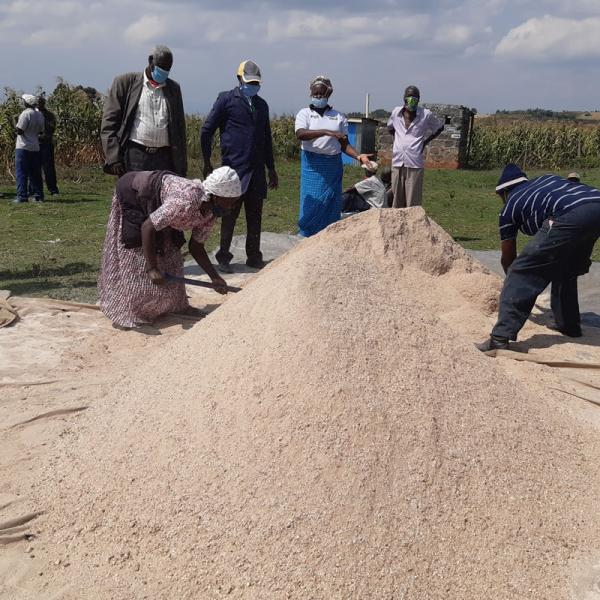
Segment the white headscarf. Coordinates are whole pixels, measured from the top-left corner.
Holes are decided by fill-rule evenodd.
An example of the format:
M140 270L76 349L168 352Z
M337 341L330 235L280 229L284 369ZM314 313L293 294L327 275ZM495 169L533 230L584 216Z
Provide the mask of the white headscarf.
M223 166L214 170L203 182L204 189L209 193L222 197L229 198L240 197L242 192L240 179L235 170L227 166Z
M37 106L38 104L38 100L36 96L29 94L23 94L21 97L24 101L27 104L31 106Z

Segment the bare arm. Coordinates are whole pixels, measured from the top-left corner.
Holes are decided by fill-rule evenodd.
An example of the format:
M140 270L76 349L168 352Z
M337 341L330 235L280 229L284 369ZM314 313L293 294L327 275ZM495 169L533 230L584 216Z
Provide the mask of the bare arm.
M440 135L444 129L444 126L441 126L438 130L425 139L423 143L423 147L427 146L429 143Z
M363 164L369 163L372 154L359 154L355 149L349 142L347 137L345 136L339 140L340 142L341 148L344 153L354 159L359 161Z
M511 265L515 259L517 255L516 246L516 239L510 239L508 240L503 240L501 243L501 263L505 273L506 273Z
M334 131L328 130L318 130L298 129L296 132L296 138L302 141L307 141L315 139L326 136L334 137L340 140L345 137L344 135Z
M227 294L226 283L218 274L210 260L203 244L197 241L192 237L189 242L188 246L191 254L201 268L207 273L215 287L216 291L222 294Z
M142 247L147 266L146 271L152 282L157 285L161 285L165 283L162 274L158 268L158 265L156 249L156 231L152 222L148 217L141 226Z

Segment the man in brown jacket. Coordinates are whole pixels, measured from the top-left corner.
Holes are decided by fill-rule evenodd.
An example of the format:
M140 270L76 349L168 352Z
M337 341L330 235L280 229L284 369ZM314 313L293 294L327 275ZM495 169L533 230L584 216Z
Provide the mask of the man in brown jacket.
M170 170L181 176L187 175L187 156L185 116L180 86L168 76L173 63L173 53L165 46L157 46L148 57L148 65L143 72L122 74L115 78L105 101L101 129L101 138L105 159L104 172L121 177L125 172L147 170Z

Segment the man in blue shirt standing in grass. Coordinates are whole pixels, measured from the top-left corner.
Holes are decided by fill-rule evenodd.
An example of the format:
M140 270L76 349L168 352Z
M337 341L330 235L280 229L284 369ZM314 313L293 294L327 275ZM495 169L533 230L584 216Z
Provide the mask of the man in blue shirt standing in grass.
M500 299L498 320L491 333L490 339L477 346L482 351L508 348L509 340L514 340L529 316L539 294L551 283L551 305L557 330L570 337L582 336L578 300L577 277L589 271L594 244L600 236L600 190L553 175L545 175L531 180L513 163L504 168L496 189L504 204L499 220L503 268L507 274ZM518 231L533 237L518 256L515 248Z
M229 263L233 257L230 248L235 226L242 204L245 209L247 225L246 250L248 266L260 269L264 264L260 247L261 225L263 202L267 195L267 188L275 190L278 186L278 177L275 169L268 103L258 95L261 82L260 67L248 59L239 65L237 76L239 85L232 90L220 93L201 130L201 148L204 164L203 173L205 177L212 172L213 166L211 162L212 142L215 132L219 128L222 165L229 166L237 172L242 184L242 195L236 208L222 217L220 247L216 255L220 271L229 273L233 271ZM268 184L264 169L268 170Z

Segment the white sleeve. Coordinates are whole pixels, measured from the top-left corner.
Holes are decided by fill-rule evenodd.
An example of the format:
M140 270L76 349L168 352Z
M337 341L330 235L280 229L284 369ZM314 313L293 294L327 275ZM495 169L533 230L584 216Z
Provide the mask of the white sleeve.
M397 110L397 108L394 108L391 113L386 126L387 128L394 127L394 118L396 114Z
M299 111L296 116L295 123L295 132L301 129L310 129L309 108L304 108Z
M20 115L18 120L17 125L18 128L23 130L27 129L28 126L30 121L31 115L30 111L23 111Z
M347 136L348 134L348 121L346 116L345 115L341 115L340 128L340 133L342 133Z

